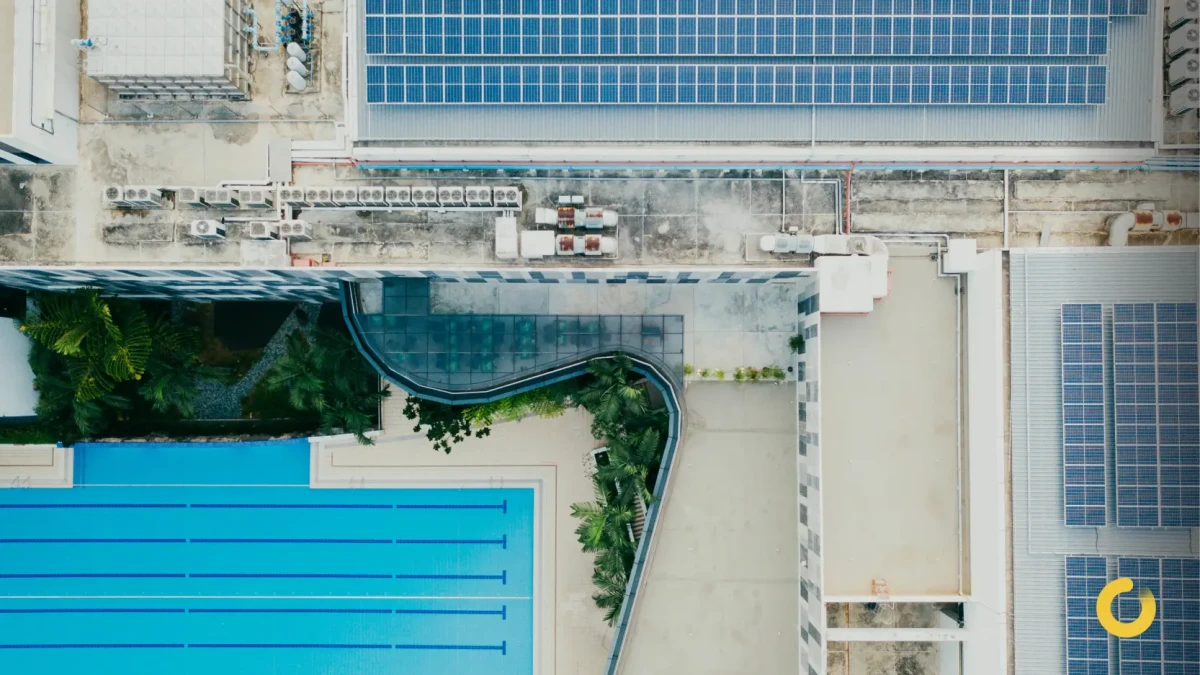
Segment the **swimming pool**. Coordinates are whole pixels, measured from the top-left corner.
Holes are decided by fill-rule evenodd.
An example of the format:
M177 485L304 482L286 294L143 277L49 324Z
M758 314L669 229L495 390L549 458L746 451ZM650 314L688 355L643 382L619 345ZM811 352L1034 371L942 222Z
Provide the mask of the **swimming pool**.
M533 672L534 496L532 488L392 489L310 489L307 440L248 444L80 444L75 447L74 489L0 489L0 672L62 674L362 674L448 675L452 673L529 674Z

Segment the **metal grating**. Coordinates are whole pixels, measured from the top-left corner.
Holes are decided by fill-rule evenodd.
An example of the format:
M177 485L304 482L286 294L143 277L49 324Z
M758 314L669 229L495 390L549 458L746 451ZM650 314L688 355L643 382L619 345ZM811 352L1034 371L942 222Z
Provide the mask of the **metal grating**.
M1135 592L1122 595L1117 599L1117 619L1130 622L1140 614L1141 608L1137 594L1145 587L1155 595L1158 606L1158 614L1155 621L1147 631L1139 636L1118 641L1119 672L1123 675L1193 675L1200 672L1200 558L1120 558L1117 563L1119 576L1131 578Z
M1197 395L1197 354L1196 309L1195 303L1115 304L1113 310L1113 341L1117 525L1129 527L1194 527L1200 524L1200 408Z
M1109 635L1097 620L1095 599L1108 582L1106 558L1093 556L1066 556L1065 560L1066 602L1066 626L1067 675L1109 675Z
M440 64L417 66L367 66L367 103L372 104L631 104L876 104L967 105L972 104L1087 105L1104 104L1106 97L1106 71L1104 66L1061 65L1045 66L1005 65L984 66L872 65L780 65L758 66L710 65L533 65Z
M1101 304L1063 304L1061 308L1063 456L1064 470L1064 521L1067 526L1102 526L1107 524L1106 499L1104 377L1103 312Z

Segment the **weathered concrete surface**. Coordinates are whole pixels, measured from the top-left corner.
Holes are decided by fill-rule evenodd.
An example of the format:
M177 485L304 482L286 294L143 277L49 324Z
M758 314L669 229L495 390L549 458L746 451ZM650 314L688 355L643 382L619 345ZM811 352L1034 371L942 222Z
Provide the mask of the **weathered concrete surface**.
M633 613L620 672L624 675L734 675L799 672L799 578L795 455L796 409L794 386L767 384L702 383L687 387L687 429L665 500L639 599Z

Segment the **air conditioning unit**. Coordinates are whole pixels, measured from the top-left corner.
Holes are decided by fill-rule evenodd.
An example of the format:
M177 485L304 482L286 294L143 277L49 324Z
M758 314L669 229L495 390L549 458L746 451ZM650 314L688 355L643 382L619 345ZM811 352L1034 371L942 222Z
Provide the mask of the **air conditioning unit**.
M295 241L307 241L311 240L311 228L308 222L301 220L286 220L279 223L279 236L284 239Z
M266 240L278 239L279 235L275 224L267 221L252 221L248 223L248 235L251 239Z
M465 188L461 186L446 186L438 188L437 193L438 202L442 206L457 207L466 205L465 196Z
M1200 107L1200 84L1193 82L1171 92L1169 100L1169 110L1172 115L1182 115L1187 113Z
M410 187L389 187L385 188L385 200L389 206L409 206L413 205L412 196L412 191Z
M356 206L361 205L359 198L359 192L357 188L339 187L333 189L333 201L338 206Z
M243 189L238 191L237 198L242 208L249 208L253 209L264 208L270 208L274 205L271 190L259 188L254 189Z
M1167 25L1169 29L1174 29L1187 23L1197 21L1200 16L1200 0L1171 0L1167 9Z
M387 202L385 198L385 191L383 187L365 187L359 189L359 199L362 204L366 206L387 206Z
M1199 79L1200 79L1200 55L1196 54L1190 54L1180 58L1170 64L1168 81L1171 86L1175 86Z
M438 198L438 193L437 189L431 186L419 186L411 188L412 200L417 207L436 207L440 205Z
M279 198L283 203L293 207L303 207L311 205L305 198L305 190L302 188L281 188L279 192Z
M1170 34L1167 39L1167 57L1172 59L1188 52L1194 51L1200 48L1200 24L1193 23L1181 27Z
M521 193L518 187L512 186L493 188L493 203L498 207L517 209L521 209Z
M201 208L205 208L206 205L203 199L204 193L204 188L192 187L180 187L175 190L175 201L177 207Z
M466 188L466 202L469 206L484 207L492 205L492 188L485 186L473 186Z
M122 186L109 185L105 188L103 194L103 202L106 208L129 208L131 205L125 198L124 190Z
M780 254L809 254L813 252L814 246L814 239L812 235L806 234L778 234L774 235L765 235L760 238L759 247L762 252Z
M307 188L305 191L305 198L311 206L315 207L328 208L336 206L332 196L333 190L327 187L319 187L317 188Z
M190 223L189 230L191 236L204 239L225 239L226 230L224 226L220 221L214 220L195 220Z
M214 208L223 208L230 209L239 207L239 202L235 191L225 188L206 189L204 195L204 200L207 205Z
M161 208L163 204L161 190L155 187L147 186L124 186L123 191L123 198L132 208L146 209Z

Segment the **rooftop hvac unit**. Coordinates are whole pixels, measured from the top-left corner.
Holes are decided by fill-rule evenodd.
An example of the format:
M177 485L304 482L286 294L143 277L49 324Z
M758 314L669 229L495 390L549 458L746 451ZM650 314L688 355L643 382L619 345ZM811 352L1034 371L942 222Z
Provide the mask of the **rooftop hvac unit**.
M279 223L279 237L293 241L308 241L312 239L311 228L308 222L301 220L286 220Z
M274 223L263 221L251 221L248 225L248 235L251 239L266 240L278 239L279 237L277 229Z
M1170 86L1175 86L1186 83L1187 81L1200 79L1200 55L1196 54L1190 54L1178 59L1169 65L1169 82Z
M333 201L338 206L356 206L361 205L359 198L359 193L357 188L341 187L333 188Z
M124 186L123 190L124 196L124 200L132 207L142 209L157 208L161 208L163 203L161 190L155 187L147 186Z
M1167 9L1167 22L1168 28L1173 29L1178 27L1190 21L1195 22L1200 18L1200 0L1171 0Z
M385 191L383 187L365 187L359 189L359 199L362 204L366 206L386 206L387 202L385 198Z
M270 208L274 205L270 190L259 188L254 189L243 189L238 191L237 198L240 203L242 208Z
M1186 53L1200 48L1200 24L1193 23L1181 27L1170 34L1167 39L1167 54L1168 58L1175 58Z
M305 191L305 198L311 206L325 208L336 206L332 196L333 192L331 188L325 187L319 187L317 188L307 188Z
M414 204L420 207L435 207L440 205L438 199L437 189L431 186L419 186L412 188L412 200Z
M1190 111L1200 108L1200 84L1193 82L1171 92L1169 102L1169 110L1172 115L1183 115Z
M204 200L210 207L217 208L236 208L240 205L236 194L233 190L225 188L217 188L215 189L206 189L204 195Z
M181 187L175 190L175 201L177 207L204 208L206 205L203 199L205 189L196 187Z
M389 206L410 206L413 204L412 197L412 191L410 187L405 186L403 187L389 187L385 188L385 200Z
M557 209L539 207L535 209L535 224L542 225L556 225L557 223L558 214Z
M495 206L516 209L521 209L521 193L518 187L512 186L494 188L493 193L493 201Z
M226 230L224 226L220 221L214 220L195 220L190 223L189 230L191 236L204 239L225 239Z
M104 189L103 196L103 202L106 208L127 208L132 205L125 200L124 190L122 186L108 186Z
M469 206L475 206L479 207L492 205L492 188L485 186L471 186L466 189L466 201Z
M281 188L279 192L279 198L283 203L293 207L303 207L311 205L305 198L305 190L302 188Z
M437 189L438 201L441 206L457 207L466 205L465 196L465 188L461 186L444 186Z
M813 252L814 242L812 235L804 234L790 234L786 235L779 234L775 235L766 235L761 238L759 244L760 250L767 253L784 254L808 254Z
M614 256L617 252L617 243L615 238L593 234L585 235L562 234L557 236L556 255Z

